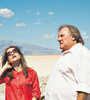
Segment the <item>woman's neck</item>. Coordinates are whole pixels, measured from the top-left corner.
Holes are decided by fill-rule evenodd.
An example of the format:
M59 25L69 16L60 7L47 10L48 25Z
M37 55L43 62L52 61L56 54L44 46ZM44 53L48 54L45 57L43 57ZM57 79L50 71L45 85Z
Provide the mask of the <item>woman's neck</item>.
M18 72L20 72L22 70L21 63L17 63L12 65L14 69Z

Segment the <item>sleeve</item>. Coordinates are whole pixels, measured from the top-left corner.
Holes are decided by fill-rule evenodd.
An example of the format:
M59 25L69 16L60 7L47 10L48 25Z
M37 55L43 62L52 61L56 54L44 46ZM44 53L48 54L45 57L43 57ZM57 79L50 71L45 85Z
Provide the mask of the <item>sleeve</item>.
M86 55L80 59L79 66L78 65L79 69L78 71L79 77L78 85L76 91L79 91L84 92L90 94L90 55L89 53L86 57Z
M41 93L40 90L38 77L36 71L33 75L32 90L32 93L33 97L40 98Z

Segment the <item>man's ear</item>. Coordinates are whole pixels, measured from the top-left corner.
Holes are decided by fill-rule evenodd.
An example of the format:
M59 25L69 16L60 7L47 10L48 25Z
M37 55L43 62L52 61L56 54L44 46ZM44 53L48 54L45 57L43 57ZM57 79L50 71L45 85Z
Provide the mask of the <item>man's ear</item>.
M74 40L75 42L75 37L73 36L71 36L73 42Z

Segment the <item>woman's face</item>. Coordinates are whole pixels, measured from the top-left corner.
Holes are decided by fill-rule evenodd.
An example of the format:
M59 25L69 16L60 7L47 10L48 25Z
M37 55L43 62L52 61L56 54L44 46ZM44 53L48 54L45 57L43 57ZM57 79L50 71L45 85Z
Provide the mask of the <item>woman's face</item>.
M20 61L21 56L20 55L16 49L14 48L9 48L6 53L7 53L7 55L9 63L13 64Z

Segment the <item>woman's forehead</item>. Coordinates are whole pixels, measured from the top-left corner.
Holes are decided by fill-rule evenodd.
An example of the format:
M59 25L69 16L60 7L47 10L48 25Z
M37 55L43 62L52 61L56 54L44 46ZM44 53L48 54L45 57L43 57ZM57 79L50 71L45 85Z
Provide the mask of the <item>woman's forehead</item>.
M16 48L11 47L13 48L9 48L8 47L7 52L9 51L11 51Z

